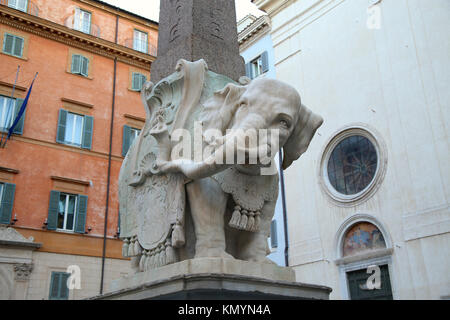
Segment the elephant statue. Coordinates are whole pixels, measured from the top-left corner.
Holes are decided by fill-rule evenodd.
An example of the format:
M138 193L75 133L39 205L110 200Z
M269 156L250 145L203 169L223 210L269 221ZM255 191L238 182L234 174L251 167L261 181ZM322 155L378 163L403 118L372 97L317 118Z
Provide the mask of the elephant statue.
M225 77L208 71L204 62L195 64L182 61L178 70L178 74L160 83L157 91L153 85L148 85L143 99L147 112L147 122L139 137L130 149L122 166L119 181L119 190L121 221L127 220L124 225L125 231L121 236L124 241L123 255L134 257L133 263L137 271L144 271L189 258L216 257L258 262L269 262L267 241L278 195L279 183L277 170L269 170L278 151L283 150L283 169L287 168L306 151L316 131L323 124L323 119L303 105L299 93L291 86L275 79L259 78L247 83L236 83ZM199 143L192 143L202 150L210 149L200 160L187 156L177 157L173 152L175 129L181 128L195 137L194 123L201 124L204 139ZM256 132L257 139L251 141L248 132ZM214 132L214 137L206 137L206 132ZM240 160L236 155L243 155Z

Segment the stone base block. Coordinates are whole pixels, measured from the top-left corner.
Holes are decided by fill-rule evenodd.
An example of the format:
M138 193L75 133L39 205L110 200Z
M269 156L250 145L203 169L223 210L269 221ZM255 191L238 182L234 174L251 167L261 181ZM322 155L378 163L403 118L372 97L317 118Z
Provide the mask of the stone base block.
M271 264L264 264L230 259L202 258L183 261L146 272L138 273L112 282L110 292L91 299L144 300L150 299L183 300L195 299L208 300L237 299L329 299L330 288L323 286L304 284L295 282L295 273L291 268L281 267Z

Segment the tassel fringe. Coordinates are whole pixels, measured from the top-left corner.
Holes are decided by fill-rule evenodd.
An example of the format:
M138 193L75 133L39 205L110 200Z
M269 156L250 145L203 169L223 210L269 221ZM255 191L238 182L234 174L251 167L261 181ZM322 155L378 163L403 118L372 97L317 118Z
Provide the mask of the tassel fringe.
M258 211L254 212L243 209L239 206L235 206L232 216L229 222L229 226L236 229L253 232L257 232L260 227L260 217L261 213Z

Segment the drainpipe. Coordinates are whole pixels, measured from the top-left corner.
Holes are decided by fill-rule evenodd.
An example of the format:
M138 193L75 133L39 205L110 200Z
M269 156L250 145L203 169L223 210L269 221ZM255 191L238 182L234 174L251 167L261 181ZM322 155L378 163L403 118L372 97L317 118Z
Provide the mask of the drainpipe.
M117 57L115 57L114 60L113 85L112 99L111 118L110 131L109 144L108 165L107 182L106 203L105 210L104 229L102 259L101 275L100 288L100 294L103 294L104 279L105 263L106 252L107 232L107 227L109 207L110 184L111 174L112 149L113 129L114 121L115 99L116 87L117 65ZM118 27L119 17L117 14L116 17L115 42L117 45L118 37Z
M289 244L288 235L287 218L286 199L285 194L284 173L282 166L283 160L283 154L282 149L280 149L279 154L279 171L280 175L281 195L282 200L283 216L283 220L285 239L285 247L284 251L285 261L285 266L289 266L289 255L288 257Z

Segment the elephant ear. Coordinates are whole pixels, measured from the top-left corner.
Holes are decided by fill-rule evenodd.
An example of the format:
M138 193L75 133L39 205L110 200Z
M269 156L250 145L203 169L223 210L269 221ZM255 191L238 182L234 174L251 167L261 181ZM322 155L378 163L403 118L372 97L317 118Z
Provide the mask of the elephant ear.
M323 121L322 117L314 113L302 104L300 109L299 116L296 126L293 132L283 147L284 154L283 159L283 169L286 169L306 151L317 129L322 125Z
M240 99L246 88L245 86L240 86L230 83L229 82L222 90L216 91L212 97L205 102L204 109L200 115L200 119L202 122L204 130L213 129L219 129L223 134L228 127L239 105Z

